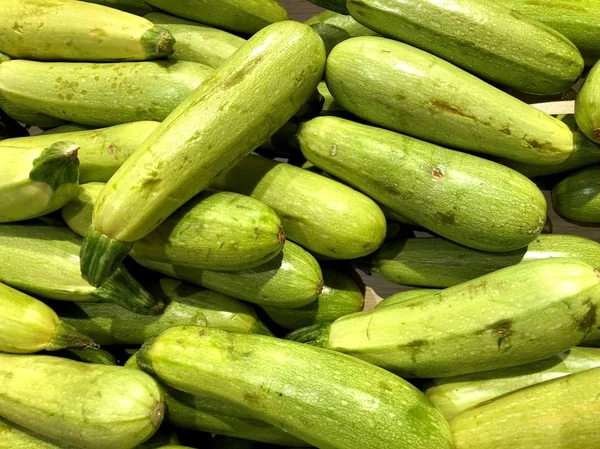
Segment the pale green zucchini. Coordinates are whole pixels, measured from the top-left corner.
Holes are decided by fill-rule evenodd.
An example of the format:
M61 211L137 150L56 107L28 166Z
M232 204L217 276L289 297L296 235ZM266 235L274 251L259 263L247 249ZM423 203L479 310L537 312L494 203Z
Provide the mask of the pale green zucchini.
M22 123L29 126L36 126L42 128L46 128L58 126L64 124L64 120L44 114L28 108L19 105L13 102L8 100L0 94L0 108L10 117L18 122Z
M96 181L107 182L124 162L158 126L158 122L147 121L124 124L98 130L84 130L60 133L45 133L37 136L7 139L0 142L0 158L3 154L4 147L35 148L42 148L58 141L74 141L80 148L78 152L79 164L79 182L83 184Z
M593 368L600 367L600 349L584 348L576 347L547 359L521 366L435 380L426 388L425 393L448 420L460 413L470 408L508 393L549 380Z
M446 422L441 415L421 393L402 379L386 371L346 355L271 337L248 334L238 334L194 326L183 326L169 329L157 337L146 342L137 355L137 361L142 369L153 374L165 385L199 395L205 394L252 412L256 417L282 429L316 447L332 449L355 449L359 438L361 447L373 449L439 449L451 447L451 438Z
M18 60L0 64L0 94L16 104L57 118L93 126L108 126L145 120L162 121L190 94L208 78L214 69L204 65L185 61L158 61L105 64L85 63L36 62Z
M2 161L0 165L0 223L20 221L39 217L59 209L76 196L78 190L79 168L78 151L80 147L71 141L56 141L46 147L24 149L12 147L0 147L0 157Z
M135 242L149 234L164 220L223 173L256 148L293 116L312 95L321 79L325 60L324 45L316 33L308 26L292 21L286 21L269 26L251 38L169 116L109 181L96 203L93 224L82 246L82 274L94 285L100 285L114 270L116 264L126 256Z
M0 416L41 435L80 447L92 449L131 449L148 439L155 433L163 420L165 408L163 393L154 379L143 373L121 367L83 363L56 357L0 354L0 376L3 380L0 384Z
M142 0L83 0L90 3L94 3L123 11L141 16L143 16L152 12L156 9L149 5L146 1Z
M595 368L522 389L461 413L450 422L452 429L455 449L596 449L600 447L600 400L600 368Z
M252 154L235 166L213 184L215 188L233 191L251 196L269 205L280 216L287 237L313 252L334 259L352 259L369 254L379 247L385 238L386 228L385 218L377 205L368 197L336 181L300 168L270 160Z
M414 299L423 296L428 295L437 291L433 289L414 289L407 291L398 293L390 296L384 299L378 304L377 304L376 308L383 308L392 306L396 304Z
M218 67L245 43L245 39L224 31L161 13L152 13L145 16L146 19L168 30L176 40L173 54L169 56L169 59L197 62L214 68Z
M77 447L69 444L62 443L45 438L27 429L0 417L0 435L3 435L0 439L0 449L78 449Z
M0 5L0 50L13 58L40 60L65 60L106 61L123 60L136 61L159 58L172 53L175 40L169 32L145 19L110 8L80 1L62 0L1 0Z
M40 135L47 135L56 134L69 133L79 131L88 131L96 128L85 125L78 124L76 123L68 122L63 125L56 126L41 133ZM30 137L35 137L34 135Z
M387 369L405 377L438 378L521 365L549 357L579 344L596 326L600 301L600 273L587 264L571 259L549 259L529 262L506 268L465 283L402 303L340 318L330 325L318 325L292 332L287 338L314 344L346 353Z
M343 41L353 37L364 36L376 36L377 33L357 22L352 16L340 14L332 11L324 11L309 19L305 23L313 28L321 37L324 42L328 55L336 45Z
M335 47L327 61L326 80L331 93L345 109L363 119L386 128L449 147L540 165L552 165L565 161L573 150L573 134L566 124L499 90L472 75L437 57L405 44L378 37L358 37L344 41Z
M223 271L235 271L257 267L276 257L283 248L285 238L280 219L270 207L255 199L231 192L217 192L208 190L199 194L171 215L152 232L134 244L132 255L136 258L163 263ZM105 185L101 183L91 183L81 186L78 196L62 209L62 215L69 228L84 237L92 221L92 214L95 201Z
M600 114L598 110L600 107L600 64L597 63L588 74L585 81L578 94L575 103L575 116L577 124L582 133L596 143L600 143Z
M106 365L111 365L115 366L118 365L116 358L109 352L105 350L93 348L86 348L82 349L69 349L56 354L56 355L73 360L82 362Z
M335 116L346 117L350 115L335 99L331 94L328 88L326 83L323 81L319 84L318 89L319 93L324 97L324 103L320 115L331 115Z
M552 199L555 211L562 217L573 222L591 225L600 225L600 165L585 169L569 176L556 185L552 192Z
M13 225L0 225L0 281L20 290L42 297L59 300L96 302L102 301L115 303L139 313L150 314L159 313L164 305L159 298L155 299L122 267L100 288L93 287L82 278L79 266L80 238L66 227Z

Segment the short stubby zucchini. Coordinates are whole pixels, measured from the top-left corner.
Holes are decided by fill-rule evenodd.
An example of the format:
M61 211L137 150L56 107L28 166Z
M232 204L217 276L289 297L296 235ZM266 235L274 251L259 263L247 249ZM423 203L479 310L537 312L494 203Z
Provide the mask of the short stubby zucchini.
M552 192L552 199L555 211L562 217L570 221L583 224L596 225L600 225L600 165L585 169L567 177L555 186Z

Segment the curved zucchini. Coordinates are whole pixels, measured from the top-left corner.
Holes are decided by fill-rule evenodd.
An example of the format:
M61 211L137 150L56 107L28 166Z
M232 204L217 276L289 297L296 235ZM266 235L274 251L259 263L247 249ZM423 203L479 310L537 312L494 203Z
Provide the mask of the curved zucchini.
M375 308L383 308L392 306L396 304L400 303L433 293L438 290L432 289L415 289L407 291L401 292L390 296L381 301Z
M80 148L78 152L79 164L79 183L85 183L97 181L107 182L124 162L158 126L159 122L146 121L125 124L96 130L84 130L60 133L45 133L37 136L8 139L0 141L0 157L2 157L5 146L24 148L38 148L50 145L58 141L74 141Z
M248 334L238 334L193 326L183 326L169 329L156 338L146 342L137 355L137 361L142 369L157 376L160 381L171 387L200 395L206 394L244 409L250 409L256 417L282 429L316 447L336 449L355 448L357 443L356 423L369 422L369 431L360 433L360 447L375 449L439 449L452 447L451 437L446 423L442 416L420 392L399 377L356 359L334 352L271 337ZM394 421L394 430L390 432L389 419Z
M156 431L163 420L165 408L163 393L154 379L143 373L121 367L83 363L50 356L31 356L0 354L0 377L4 380L0 384L0 415L43 436L90 449L131 449L151 437Z
M295 309L284 309L273 307L262 307L273 321L283 328L291 330L316 324L332 322L339 318L362 310L364 303L364 296L352 279L344 274L331 269L322 268L324 283L323 289L317 300L306 306Z
M89 3L93 3L105 6L141 16L154 12L156 10L145 1L143 0L83 0Z
M2 161L0 165L0 223L20 221L39 217L59 209L76 196L78 189L79 169L78 146L71 141L56 142L45 148L34 148L26 150L13 147L0 147L0 157Z
M280 216L287 237L313 252L334 259L352 259L369 254L379 247L385 238L386 228L385 218L377 205L368 197L338 182L303 169L257 156L252 154L235 166L213 184L215 188L233 191L251 196L269 205Z
M138 313L147 314L158 314L164 305L160 299L155 299L122 267L100 288L93 287L82 278L79 266L80 238L66 227L14 225L0 225L0 281L20 290L46 298L69 301L84 301L95 302L100 301L113 302Z
M117 63L113 64L36 62L18 60L0 64L0 94L16 104L57 118L93 126L108 126L145 120L162 121L214 71L211 67L185 61L160 61Z
M555 211L562 217L571 221L585 224L600 225L600 166L595 166L578 172L568 177L556 185L552 192L552 199Z
M596 64L588 74L586 79L577 96L575 103L575 116L578 126L582 133L594 142L600 143L600 114L597 112L600 107L600 64Z
M231 192L203 191L171 215L152 232L135 243L132 252L133 257L151 261L222 271L235 271L257 267L276 257L283 248L285 238L280 219L271 208L258 200ZM92 221L92 214L95 201L104 187L103 183L90 183L82 186L77 197L62 209L63 219L72 230L84 237Z
M594 449L600 447L599 417L600 413L600 368L595 368L522 389L461 413L450 422L456 449L520 449L543 448L564 449Z
M19 105L6 99L0 93L0 108L11 118L19 122L29 126L36 126L42 128L49 128L59 126L65 123L64 120L44 114L28 108Z
M508 393L549 380L593 368L600 367L600 349L584 348L575 347L570 350L547 359L521 366L435 380L426 388L425 393L448 420L465 410Z
M524 176L499 164L389 131L334 117L318 117L302 125L297 135L302 152L308 160L320 168L355 187L389 208L437 234L467 246L483 250L497 252L514 250L526 246L541 233L547 216L546 200L537 186Z
M345 109L363 119L383 127L445 146L540 165L551 165L561 163L569 157L574 147L574 137L567 125L499 90L470 74L435 56L405 44L378 37L359 37L344 41L335 47L327 61L326 80L331 93Z
M389 281L404 285L445 288L459 284L509 266L532 260L561 257L579 260L600 270L600 243L573 235L541 234L528 247L505 253L489 253L475 250L462 246L441 238L411 238L388 242L363 264L366 268L381 275Z
M376 36L377 33L357 22L352 16L340 14L332 11L324 11L309 19L305 23L313 28L321 37L325 44L327 55L338 44L343 41L353 37L364 36Z
M577 345L596 327L600 302L600 273L585 263L568 259L549 259L529 262L503 269L451 288L416 298L408 302L342 317L330 325L319 325L292 332L287 338L317 345L347 353L406 377L438 378L521 365L549 357Z
M347 8L346 4L346 0L309 0L309 1L322 8L336 12L340 14L346 15L350 14Z
M109 181L96 203L93 224L82 246L82 274L94 285L100 285L113 272L115 267L129 252L135 241L145 237L188 200L209 186L211 182L256 148L289 120L312 95L321 79L325 60L324 45L316 33L308 26L292 21L286 21L269 26L255 35L215 71L213 75L169 116Z
M168 30L176 40L173 54L169 56L169 59L188 61L199 63L212 67L217 68L245 43L245 39L225 31L157 12L146 15L146 19Z

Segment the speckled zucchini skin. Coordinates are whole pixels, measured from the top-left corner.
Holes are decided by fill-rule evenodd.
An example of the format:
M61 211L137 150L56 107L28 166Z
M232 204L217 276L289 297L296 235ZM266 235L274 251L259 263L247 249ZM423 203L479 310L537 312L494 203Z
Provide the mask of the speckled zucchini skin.
M578 126L582 133L595 143L600 143L600 113L598 112L600 105L600 64L596 64L588 74L584 83L577 95L575 103L575 116Z
M600 224L600 166L595 166L580 171L574 174L569 176L555 186L552 192L552 198L555 210L559 215L568 220L578 223L596 226Z

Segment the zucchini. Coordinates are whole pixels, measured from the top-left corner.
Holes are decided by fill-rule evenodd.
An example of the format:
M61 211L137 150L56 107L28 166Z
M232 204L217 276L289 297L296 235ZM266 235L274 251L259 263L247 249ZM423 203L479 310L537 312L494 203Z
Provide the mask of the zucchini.
M1 283L0 284L0 315L3 319L0 323L0 351L14 353L32 353L44 350L52 351L72 347L90 347L95 344L89 337L59 318L52 309L40 301Z
M238 334L194 326L182 326L169 329L156 338L147 341L137 355L137 361L142 369L153 374L166 385L194 394L210 396L252 412L256 417L284 430L314 446L325 449L355 449L359 438L361 447L373 449L438 449L451 447L451 438L446 422L441 415L421 393L410 384L388 372L356 359L334 352L271 337L248 334ZM390 420L394 421L393 432L389 426ZM368 422L368 432L363 426Z
M542 448L565 449L595 449L600 447L599 417L600 413L600 368L595 368L525 388L464 412L454 418L450 424L453 431L455 449L523 449Z
M324 283L322 292L317 299L307 306L295 309L284 309L272 307L262 307L270 318L281 327L292 330L311 325L331 322L345 315L361 311L364 304L363 294L351 278L340 272L330 269L322 268Z
M0 354L0 377L4 380L0 384L0 413L3 417L40 435L80 447L92 449L130 449L150 438L156 431L163 420L165 408L163 393L154 379L143 373L121 367L83 363L56 357Z
M346 0L309 0L309 1L322 8L336 12L345 15L349 15L350 13L347 8L346 4Z
M588 336L580 345L586 347L593 347L600 348L600 327L599 325L596 329L591 332Z
M465 410L511 392L552 379L561 377L600 366L600 349L582 348L575 347L565 352L544 360L516 367L435 380L426 388L425 393L448 420Z
M136 15L143 16L147 14L151 13L156 10L151 6L144 0L83 0L89 3L94 3L116 9Z
M600 165L585 169L567 177L555 186L552 192L552 199L555 212L567 220L584 224L600 225Z
M0 52L0 64L7 61L11 60L11 58L7 55L4 54Z
M338 44L343 41L353 37L364 36L374 36L378 34L362 25L355 20L352 16L340 14L332 11L324 11L309 19L305 23L313 28L321 37L325 44L327 55Z
M251 2L244 0L181 0L174 2L170 0L145 0L150 4L160 9L178 16L217 27L223 29L248 34L253 34L267 26L276 22L287 21L288 17L286 10L275 0L255 0Z
M445 288L460 284L500 269L526 261L560 257L580 260L600 270L600 243L573 235L541 234L527 248L505 253L489 253L475 250L462 246L441 238L409 238L385 243L380 250L364 263L365 268L381 275L389 281L405 285Z
M282 252L268 262L255 268L241 271L218 271L206 270L180 265L175 265L133 257L137 262L148 269L195 284L232 297L263 306L272 306L282 308L297 308L305 306L316 300L323 290L323 277L319 265L312 255L290 241L286 241Z
M77 447L48 439L36 434L31 431L0 417L0 435L3 435L0 439L0 449L78 449Z
M235 332L253 332L270 335L269 331L257 317L251 306L224 295L207 290L203 290L177 280L162 277L150 291L157 296L165 299L166 305L163 313L158 316L142 316L126 310L114 304L98 303L72 303L61 305L55 307L64 322L76 329L89 335L100 345L141 345L147 338L158 335L171 326L191 324L218 328Z
M19 105L6 99L0 93L0 108L10 117L18 122L22 123L29 126L36 126L42 128L48 128L63 125L64 120L44 114L28 108Z
M394 294L384 299L378 304L377 304L376 308L383 308L392 306L396 304L434 293L437 290L431 289L414 289Z
M558 94L565 91L575 83L584 69L584 61L577 48L567 38L544 24L514 12L502 5L494 2L480 2L476 0L453 0L452 8L436 0L421 0L399 3L395 0L347 0L347 8L357 21L385 36L404 42L433 54L491 82L507 86L523 92L538 94Z
M328 88L326 83L323 81L319 84L318 89L319 93L324 97L324 103L320 115L330 115L335 116L346 117L350 115L335 99L331 94Z
M0 166L0 223L19 221L39 217L59 209L76 196L78 190L79 166L78 153L79 147L71 141L59 141L46 147L26 149L11 147L0 147L0 155L2 162Z
M66 124L54 127L45 131L38 135L47 135L56 134L69 133L77 131L87 131L95 128L88 126L70 122L66 123ZM36 136L31 136L32 138ZM27 136L25 137L31 137Z
M270 207L255 199L231 192L217 192L208 190L199 194L171 215L152 232L134 244L132 255L136 258L157 262L223 271L235 271L257 267L276 257L283 248L285 238L280 219ZM92 222L92 214L95 201L104 187L100 182L82 185L78 196L62 209L62 217L72 230L84 236Z
M189 61L203 64L215 68L219 66L245 43L245 39L224 31L161 13L152 13L145 16L146 19L168 30L175 37L176 41L173 54L169 56L169 59Z
M127 61L140 61L164 57L172 53L175 40L169 32L145 19L110 8L81 1L75 2L68 0L1 0L0 5L0 50L13 58L40 60Z
M385 218L379 208L370 198L338 182L303 169L257 156L252 154L235 166L213 184L215 188L233 191L251 196L269 205L280 216L287 237L313 252L334 259L351 259L370 254L379 247L385 238L386 228Z
M76 142L80 148L78 152L79 164L79 183L86 183L96 181L107 182L124 162L158 126L158 122L145 121L125 124L97 130L82 130L62 133L46 133L36 136L7 139L0 142L0 156L2 156L5 146L24 148L39 148L50 145L59 140Z
M115 303L139 313L159 313L164 305L160 299L156 300L122 267L100 288L93 287L82 278L79 266L79 255L81 239L66 227L28 225L0 225L0 281L13 287L34 295L57 300L98 302L103 301Z
M0 94L17 105L61 119L98 127L148 120L162 121L213 72L213 68L199 64L185 61L159 61L116 63L112 64L35 62L17 60L0 64Z
M287 337L293 340L315 344L352 355L406 377L438 378L521 365L549 357L577 345L596 327L600 302L600 276L597 270L582 262L568 259L549 259L529 262L506 268L456 286L389 307L380 308L343 317L329 325L318 325L294 331Z
M169 116L109 181L96 203L93 224L82 246L82 274L94 285L100 285L114 271L115 265L128 254L135 241L145 237L188 200L210 185L212 181L256 148L289 120L312 95L321 79L325 60L324 45L316 33L308 26L292 21L286 21L269 26L255 35L215 71L213 75ZM187 2L169 3L182 5Z
M594 142L600 143L600 114L597 112L600 106L600 64L596 64L589 72L583 85L577 95L575 102L575 116L578 127L584 135Z
M541 233L547 217L547 205L544 196L534 183L522 175L501 165L475 156L452 150L389 131L334 117L319 117L301 125L297 137L304 156L315 165L368 195L401 215L442 236L466 246L493 252L516 250L527 245Z
M135 449L160 449L178 447L182 446L177 446L180 442L178 435L164 426L162 426L157 433L154 434L154 436Z
M118 365L116 358L109 352L105 350L93 348L86 348L82 349L70 349L56 354L56 355L73 360L82 362L105 365L111 365L115 366Z
M455 66L435 56L405 44L378 37L358 37L344 41L335 47L327 61L326 80L331 93L344 108L362 119L386 128L449 147L540 165L558 164L569 158L574 146L574 136L566 124L499 90Z

